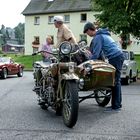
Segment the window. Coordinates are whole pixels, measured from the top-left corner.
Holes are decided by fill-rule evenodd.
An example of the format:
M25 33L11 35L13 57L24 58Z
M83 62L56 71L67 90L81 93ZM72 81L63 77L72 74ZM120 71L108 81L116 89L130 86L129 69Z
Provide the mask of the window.
M35 40L31 43L34 45L39 45L40 44L40 40L38 36L35 36L34 39Z
M39 25L40 23L40 17L35 17L34 20L34 25Z
M37 51L38 51L39 46L40 42L39 36L34 36L34 41L32 43L33 47L32 45L33 49L33 53Z
M85 22L87 19L87 14L85 13L83 14L81 14L81 22Z
M129 60L129 53L127 51L123 51L124 56L125 60Z
M68 22L66 23L70 22L70 15L64 15L64 22Z
M87 35L83 34L80 35L80 40L84 40L87 41Z
M48 19L48 23L55 23L53 21L54 17L55 16L49 16Z

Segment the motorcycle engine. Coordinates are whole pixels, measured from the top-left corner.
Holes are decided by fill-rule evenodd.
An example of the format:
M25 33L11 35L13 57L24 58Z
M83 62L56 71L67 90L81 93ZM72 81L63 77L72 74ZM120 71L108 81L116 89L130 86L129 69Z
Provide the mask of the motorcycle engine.
M54 81L55 81L53 77L51 76L51 72L50 74L48 69L43 69L41 70L43 79L42 84L43 82L42 89L43 87L42 91L43 90L41 94L42 98L46 101L48 105L52 105L54 102L55 98Z

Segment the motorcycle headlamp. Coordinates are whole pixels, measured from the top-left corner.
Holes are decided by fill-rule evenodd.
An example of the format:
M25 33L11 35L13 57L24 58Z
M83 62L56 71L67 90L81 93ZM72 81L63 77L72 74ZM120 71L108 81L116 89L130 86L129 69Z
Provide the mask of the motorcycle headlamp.
M60 45L60 52L65 55L69 54L71 52L72 48L71 44L69 42L65 41L66 42L62 42Z
M88 63L84 66L85 70L85 71L90 72L92 69L92 65Z

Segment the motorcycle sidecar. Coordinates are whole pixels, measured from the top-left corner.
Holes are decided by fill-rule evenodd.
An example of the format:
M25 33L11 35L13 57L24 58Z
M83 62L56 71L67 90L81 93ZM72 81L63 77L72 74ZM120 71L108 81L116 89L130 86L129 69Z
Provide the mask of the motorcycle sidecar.
M82 90L86 91L89 90L101 88L111 87L114 86L115 76L115 68L113 66L106 62L102 61L99 61L89 60L77 66L76 72L81 80L82 78L83 80L83 85Z

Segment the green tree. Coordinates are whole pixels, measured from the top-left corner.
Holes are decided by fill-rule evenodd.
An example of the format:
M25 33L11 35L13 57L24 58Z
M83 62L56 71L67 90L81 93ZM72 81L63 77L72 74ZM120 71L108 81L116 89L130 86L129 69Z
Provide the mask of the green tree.
M24 23L20 23L14 28L15 32L15 38L18 40L19 44L24 44Z
M0 33L2 34L1 39L2 45L6 44L6 42L9 37L9 35L4 25L1 25Z
M93 10L96 10L100 12L100 13L95 15L97 19L103 27L109 27L114 33L119 34L122 40L122 48L125 49L126 49L128 44L129 44L130 38L130 34L139 39L140 39L140 4L139 0L91 0L93 6Z

